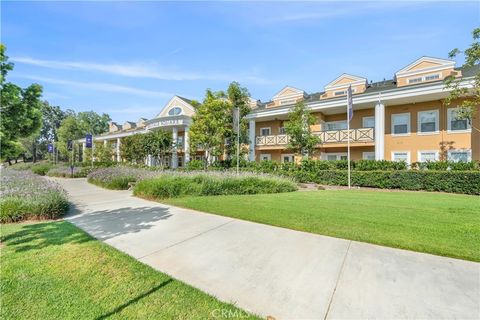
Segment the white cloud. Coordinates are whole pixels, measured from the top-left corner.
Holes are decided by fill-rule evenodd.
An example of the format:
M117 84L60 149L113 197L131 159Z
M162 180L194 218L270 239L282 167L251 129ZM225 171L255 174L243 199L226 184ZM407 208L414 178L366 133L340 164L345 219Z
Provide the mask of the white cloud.
M67 80L44 77L32 75L16 75L16 77L47 83L76 87L99 91L121 93L141 96L148 97L158 97L165 98L172 97L174 94L166 92L153 91L141 89L133 87L101 82L83 82Z
M162 80L173 80L177 81L186 80L195 80L240 81L247 81L251 83L262 84L270 83L265 79L255 75L247 75L243 74L237 75L233 75L218 73L199 73L170 70L166 70L156 63L144 64L107 64L91 62L77 61L69 61L47 60L39 59L28 57L14 57L10 58L13 62L55 69L73 69L98 72L122 76L140 78L148 78Z

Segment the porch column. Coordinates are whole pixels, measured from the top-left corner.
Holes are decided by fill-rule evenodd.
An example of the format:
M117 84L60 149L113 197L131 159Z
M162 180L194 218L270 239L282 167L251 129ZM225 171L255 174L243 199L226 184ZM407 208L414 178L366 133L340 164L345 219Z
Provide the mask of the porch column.
M255 122L254 120L250 120L249 123L249 161L255 161Z
M103 142L105 149L107 147L108 143L107 139L106 141L105 139Z
M375 131L374 135L375 137L375 160L384 160L385 156L384 155L384 147L385 125L385 106L380 100L375 106Z
M116 147L116 160L117 162L121 162L120 148L121 140L120 138L117 138Z
M178 129L175 127L173 127L172 130L172 142L173 140L172 148L172 152L171 167L175 169L176 168L178 167L178 156L177 151L178 133Z
M189 137L189 126L185 127L184 138L184 163L187 164L190 160L190 147L189 142L190 144Z
M82 144L82 162L85 162L86 160L85 154L86 148L86 144L84 141Z

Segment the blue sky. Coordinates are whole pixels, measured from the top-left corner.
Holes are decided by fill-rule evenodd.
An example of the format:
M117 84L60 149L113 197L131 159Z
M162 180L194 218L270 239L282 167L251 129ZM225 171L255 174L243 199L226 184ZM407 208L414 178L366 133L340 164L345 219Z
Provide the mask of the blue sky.
M136 120L140 117L153 118L174 94L201 100L206 88L217 90L226 88L229 82L235 80L248 88L254 98L266 101L287 84L311 92L321 91L326 84L344 72L366 77L370 80L377 81L391 78L396 71L423 55L445 58L452 47L466 48L471 42L471 31L480 23L480 2L243 2L2 2L1 4L1 41L7 45L7 52L16 67L7 79L23 86L36 82L44 86L44 98L53 104L79 111L92 110L109 113L114 121Z

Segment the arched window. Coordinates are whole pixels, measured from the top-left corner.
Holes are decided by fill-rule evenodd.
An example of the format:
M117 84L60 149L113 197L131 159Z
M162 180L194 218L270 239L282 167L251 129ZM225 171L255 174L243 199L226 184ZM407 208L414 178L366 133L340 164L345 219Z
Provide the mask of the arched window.
M173 116L181 114L182 110L180 107L173 107L173 108L169 110L168 115Z

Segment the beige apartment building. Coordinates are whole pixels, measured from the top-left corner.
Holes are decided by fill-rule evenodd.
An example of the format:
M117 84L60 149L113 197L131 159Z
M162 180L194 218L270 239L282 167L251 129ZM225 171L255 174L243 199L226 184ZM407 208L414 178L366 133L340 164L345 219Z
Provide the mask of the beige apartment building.
M480 160L480 132L471 127L480 128L480 110L472 122L456 119L456 104L446 107L443 102L449 94L442 80L449 76L459 77L463 87L471 87L475 76L480 70L479 66L456 68L454 61L423 56L397 72L388 80L373 82L359 75L343 74L326 85L323 91L309 94L300 89L287 86L266 102L251 100L252 111L247 116L249 123L249 161L271 160L285 162L299 159L287 147L289 138L285 133L284 124L288 119L288 112L297 101L303 100L317 119L311 129L321 140L313 157L326 160L338 160L347 158L347 141L350 137L351 160L367 159L405 161L409 163L439 160L465 161ZM174 143L172 154L165 159L149 157L148 164L167 163L174 168L183 166L193 157L200 160L204 156L202 152L192 150L189 143L188 130L195 110L188 99L174 96L154 119L141 119L136 122L127 122L121 126L113 122L108 133L93 139L115 147L117 160L121 161L119 149L122 137L151 130L171 130ZM354 111L349 130L347 130L346 93L348 86L352 86Z

